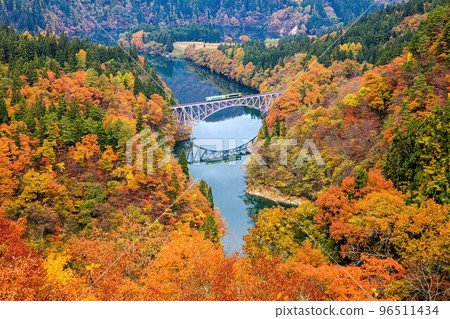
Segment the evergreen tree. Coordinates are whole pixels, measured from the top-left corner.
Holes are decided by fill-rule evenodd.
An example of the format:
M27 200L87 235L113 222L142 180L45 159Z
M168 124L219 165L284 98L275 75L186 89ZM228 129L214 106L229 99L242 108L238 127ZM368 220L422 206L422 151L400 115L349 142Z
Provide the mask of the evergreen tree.
M210 204L210 206L213 210L214 208L214 200L212 192L212 188L203 180L201 180L199 185L199 189L202 194L203 194Z
M280 137L280 121L279 116L276 116L276 120L274 126L272 134L272 137Z
M270 145L270 135L267 123L265 117L263 120L263 124L258 134L258 136L260 139L264 139L264 147L268 147L266 146Z
M419 120L413 118L407 124L407 129L404 133L400 129L394 137L389 149L383 169L384 175L393 181L395 186L404 192L409 191L411 199L420 198L426 196L433 199L439 203L450 203L450 174L448 169L450 161L449 157L450 151L450 128L448 124L450 121L450 105L447 103L444 107L436 106L430 114L423 119Z
M367 63L364 63L362 70L362 74L364 74L367 70L368 72L368 68Z
M206 197L204 198L207 198L208 192L209 187L208 186L206 182L207 181L201 180L199 185L199 189L201 193Z
M0 124L8 124L9 122L9 117L8 112L6 106L6 104L3 98L0 98Z
M203 225L202 225L201 229L204 233L204 238L210 240L215 243L219 242L219 230L215 220L213 216L209 215L206 220L205 224Z
M171 178L169 182L169 186L167 191L167 195L172 199L176 199L180 192L180 186L177 175L176 175L174 171L171 176Z
M23 100L20 100L18 108L15 111L13 115L15 121L24 121L28 110L26 104L25 100L21 99Z
M210 205L211 208L214 209L214 200L211 186L208 187L207 200L209 201Z
M355 178L355 188L357 189L361 189L367 186L368 180L368 174L366 170L362 169L357 169L356 175Z
M143 131L143 125L144 123L142 110L140 108L138 111L136 122L136 133L139 133Z
M189 169L187 160L185 151L183 148L180 152L179 156L178 163L181 167L184 174L189 178Z
M135 80L133 92L136 96L137 95L142 92L144 92L144 86L142 82L139 78L138 76L134 78L136 79Z

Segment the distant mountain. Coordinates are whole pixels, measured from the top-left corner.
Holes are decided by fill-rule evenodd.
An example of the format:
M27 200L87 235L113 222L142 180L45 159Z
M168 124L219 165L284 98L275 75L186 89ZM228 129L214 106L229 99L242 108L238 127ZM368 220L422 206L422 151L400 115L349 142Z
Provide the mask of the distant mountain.
M13 25L21 31L28 30L32 31L49 30L59 33L66 32L70 35L88 33L103 28L110 30L125 31L142 24L158 25L162 26L187 23L210 24L223 27L262 27L270 32L284 34L309 33L316 33L325 27L340 23L346 23L353 20L367 10L372 11L383 5L399 2L402 0L382 0L373 5L373 0L209 0L131 0L127 1L111 0L70 0L0 0L0 20Z

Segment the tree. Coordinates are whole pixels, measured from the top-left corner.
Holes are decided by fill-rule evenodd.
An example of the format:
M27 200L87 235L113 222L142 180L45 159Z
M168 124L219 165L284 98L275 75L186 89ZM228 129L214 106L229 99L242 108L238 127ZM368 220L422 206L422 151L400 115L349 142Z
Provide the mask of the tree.
M373 70L369 70L364 75L364 86L360 89L359 94L368 105L373 109L381 111L385 111L388 106L388 104L391 100L392 95L392 91L387 84L385 78L378 74Z
M182 232L173 232L169 241L163 246L150 266L146 270L147 276L144 289L144 299L157 300L220 300L220 295L222 292L217 284L222 280L228 279L222 276L222 271L224 264L224 258L222 249L209 240L205 240L203 235L197 231L194 231L190 237Z
M144 123L142 110L140 108L138 111L136 122L136 133L139 133L143 131L143 125Z
M94 160L94 157L100 154L100 149L98 145L98 139L96 135L87 135L82 138L82 142L78 142L75 147L71 149L72 156L75 161L83 167L92 160Z
M179 156L178 163L181 167L183 172L188 179L189 177L189 169L187 160L185 151L183 148L180 152Z
M219 236L219 230L215 220L213 216L209 215L206 220L205 224L199 229L204 232L204 238L210 240L215 243L218 243L220 239Z
M251 39L246 35L243 35L239 37L239 40L242 42L247 42Z
M86 64L86 60L87 54L85 50L81 49L80 50L76 55L77 61L77 67L80 68L85 68Z
M258 134L258 138L266 140L264 142L264 146L267 147L270 143L270 135L268 125L265 118L263 120L263 124L261 129L260 130Z
M210 185L208 188L207 199L210 204L210 206L213 210L214 208L214 200L212 191L212 187Z
M448 105L444 107L436 106L423 119L419 120L413 118L406 123L406 131L399 130L394 137L387 155L383 170L385 176L391 179L397 188L410 193L411 199L416 199L420 200L424 197L432 198L439 203L450 203L450 199L449 156L450 149L449 145L450 137L450 130L447 124L450 119L450 111Z
M0 97L0 124L8 124L9 122L9 116L4 99Z
M105 150L102 154L100 159L98 163L99 168L108 172L113 170L114 166L114 162L118 160L118 157L110 145L107 145Z
M313 203L306 201L296 208L285 209L278 207L266 208L260 211L256 218L254 228L249 230L249 234L244 237L245 243L243 247L244 252L251 258L258 258L262 256L268 256L285 260L293 256L300 247L304 241L310 239L309 235L316 239L325 250L337 258L337 253L332 240L314 224L313 217L317 214L317 209Z
M277 114L276 118L272 133L272 138L275 137L280 137L281 129L280 124L281 126L279 117Z
M357 169L355 180L355 187L356 189L360 189L364 188L367 184L368 180L368 175L366 171L362 169Z
M286 123L283 121L282 120L280 127L280 137L285 138L287 134L287 130Z
M202 179L199 184L199 189L200 191L206 199L208 193L209 187L206 182Z
M181 187L177 176L174 171L171 175L171 176L167 189L167 194L172 200L177 198L179 196L180 192L180 189Z
M27 219L20 219L16 222L8 220L0 212L0 241L2 244L2 249L0 252L0 300L47 300L49 291L45 290L45 282L46 272L42 265L42 261L39 255L28 247L23 238L26 230L25 223Z

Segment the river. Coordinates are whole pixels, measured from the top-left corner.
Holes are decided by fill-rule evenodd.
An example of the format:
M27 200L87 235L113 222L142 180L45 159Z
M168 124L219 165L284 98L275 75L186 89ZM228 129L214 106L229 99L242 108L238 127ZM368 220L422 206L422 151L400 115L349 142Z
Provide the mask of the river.
M245 167L243 163L245 158L232 162L213 164L193 164L189 166L191 177L199 180L203 179L212 187L215 205L219 210L227 225L226 233L222 240L225 253L229 255L237 252L242 254L243 237L253 225L253 215L263 208L275 205L273 202L257 197L246 194ZM156 70L181 104L193 102L204 101L207 96L239 92L245 95L258 93L209 70L197 66L190 62L182 60L171 60L160 58L153 58L148 60ZM230 146L239 146L245 139L249 140L256 136L258 131L262 124L260 112L243 107L225 109L212 115L204 121L194 126L191 138L195 139L195 144L217 150L226 149Z

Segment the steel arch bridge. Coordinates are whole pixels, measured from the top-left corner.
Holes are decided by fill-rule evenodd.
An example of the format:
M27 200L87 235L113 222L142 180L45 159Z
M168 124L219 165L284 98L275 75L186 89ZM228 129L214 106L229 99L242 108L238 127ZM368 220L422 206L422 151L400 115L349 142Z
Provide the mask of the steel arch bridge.
M251 154L250 146L256 141L257 137L254 138L244 144L232 149L218 151L214 150L207 149L197 145L193 141L189 141L185 148L186 154L186 159L189 164L198 163L216 163L226 161L238 160L241 156L245 156Z
M258 110L264 115L268 113L269 109L273 104L275 98L278 98L283 94L279 92L272 92L274 93L269 93L245 96L238 98L217 101L203 102L180 105L172 107L174 117L181 123L188 125L195 125L204 120L211 115L221 110L232 107L241 106L246 106L246 107Z

